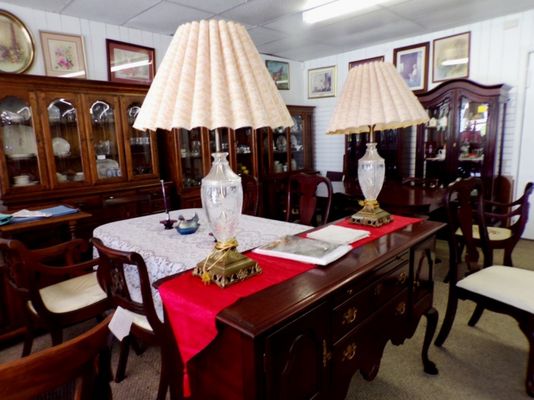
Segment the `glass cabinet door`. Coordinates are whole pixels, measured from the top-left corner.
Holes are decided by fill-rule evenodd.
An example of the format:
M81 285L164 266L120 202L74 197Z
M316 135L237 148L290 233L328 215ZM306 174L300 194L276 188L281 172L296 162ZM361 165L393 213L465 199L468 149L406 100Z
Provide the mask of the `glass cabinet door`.
M486 147L487 139L488 111L489 107L488 103L471 101L466 97L462 96L460 102L460 122L458 144L459 148L458 155L458 174L463 177L474 176L480 176L483 162L484 162L484 152Z
M184 188L188 188L199 187L204 174L203 173L202 142L201 144L201 132L200 128L196 128L190 131L183 129L179 129L180 141L181 171Z
M453 177L448 177L447 168L447 151L451 152L455 149L448 149L447 144L450 140L452 125L451 107L450 100L446 98L434 106L427 109L430 118L424 127L424 176L429 179L436 178L440 180L440 183L447 183L455 178Z
M52 176L52 180L60 185L76 182L82 182L86 180L86 174L84 166L81 136L78 115L78 101L73 98L75 97L50 94L48 95L42 95L41 102L45 103L47 112L45 130L49 135L53 157Z
M294 124L290 130L290 139L291 159L289 163L291 170L299 170L305 168L304 138L303 132L303 119L301 115L293 115L292 117Z
M141 131L133 128L133 125L142 105L142 101L129 100L123 110L126 116L127 135L126 139L131 161L132 175L135 177L140 177L146 175L151 175L155 173L153 165L153 154L154 150L153 146L152 137L149 131Z
M96 161L96 172L98 180L109 180L116 179L122 176L121 158L119 148L118 127L116 117L116 101L112 101L100 99L97 99L90 102L89 109L93 151Z
M8 96L0 99L0 128L1 132L0 136L3 142L3 150L7 172L6 176L2 177L4 184L11 188L27 188L42 184L41 177L40 165L38 161L38 152L37 143L31 106L28 101L21 97L13 96Z
M287 129L281 127L273 130L273 160L272 171L275 173L287 172L289 169L288 149L291 147L291 143L288 144L288 138Z
M236 163L237 161L236 169L238 174L254 174L254 169L252 152L253 142L253 132L251 128L240 128L235 131L236 151Z

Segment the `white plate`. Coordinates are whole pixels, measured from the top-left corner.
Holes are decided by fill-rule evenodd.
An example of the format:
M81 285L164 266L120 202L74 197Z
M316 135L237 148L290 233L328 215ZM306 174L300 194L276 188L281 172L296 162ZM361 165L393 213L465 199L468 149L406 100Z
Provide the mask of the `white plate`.
M37 153L36 139L34 131L32 127L24 125L8 125L3 127L4 151L6 155L21 154L33 154Z
M112 159L104 159L102 160L96 160L97 162L97 167L98 177L101 178L109 178L108 171L110 170L119 169L119 163L116 161Z
M60 137L54 137L52 141L53 151L54 155L59 156L65 156L69 154L70 150L70 145L68 141Z
M16 184L18 183L13 184L13 187L20 187L31 186L35 185L39 183L38 181L31 181L26 183L20 184Z
M27 154L7 154L8 158L16 160L25 159L27 159L35 156L35 154L33 153L29 153Z

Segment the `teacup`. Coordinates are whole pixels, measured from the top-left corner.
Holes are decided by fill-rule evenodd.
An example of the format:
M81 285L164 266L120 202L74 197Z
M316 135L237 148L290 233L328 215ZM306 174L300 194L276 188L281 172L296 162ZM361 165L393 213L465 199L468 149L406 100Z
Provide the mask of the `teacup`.
M29 184L30 180L28 175L21 175L17 176L14 176L14 181L16 185L24 185Z

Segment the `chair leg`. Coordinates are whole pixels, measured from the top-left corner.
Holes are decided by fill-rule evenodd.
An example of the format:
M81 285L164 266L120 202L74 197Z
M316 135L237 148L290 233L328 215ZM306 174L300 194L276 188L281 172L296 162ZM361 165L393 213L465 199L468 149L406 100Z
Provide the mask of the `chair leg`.
M476 325L482 315L483 312L485 308L482 305L478 304L477 305L473 313L468 322L468 325L472 327Z
M50 332L51 337L52 341L52 346L55 346L61 344L63 341L63 332L61 328L59 329L51 329Z
M427 324L422 351L422 359L425 373L429 374L434 375L438 374L438 370L434 362L431 361L428 357L428 353L429 347L433 337L436 330L438 319L438 313L435 308L431 308L425 315L427 319Z
M458 303L458 298L456 292L454 288L450 287L445 317L437 337L434 343L438 347L443 345L449 334L452 327L454 321Z
M131 336L125 336L120 343L120 348L119 359L115 378L115 382L120 382L124 379L127 362L129 353Z
M34 335L32 328L28 327L27 326L27 330L25 334L24 339L23 348L21 357L23 357L28 356L31 352L33 343Z
M165 353L163 345L160 348L161 367L160 374L160 378L157 396L156 399L159 400L165 400L166 394L169 387L169 371L167 359L168 356L163 353Z

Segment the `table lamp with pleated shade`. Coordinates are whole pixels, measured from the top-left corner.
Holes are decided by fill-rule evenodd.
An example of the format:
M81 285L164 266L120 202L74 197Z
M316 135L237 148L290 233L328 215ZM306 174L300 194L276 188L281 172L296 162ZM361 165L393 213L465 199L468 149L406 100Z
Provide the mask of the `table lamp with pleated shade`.
M209 129L227 128L236 129L247 127L254 129L265 127L275 128L293 126L293 121L288 110L248 33L242 25L221 20L203 20L184 24L178 28L165 55L148 92L134 125L136 129L170 130L174 128L191 129L201 127ZM201 192L202 204L217 242L214 250L208 258L197 265L193 272L207 282L213 282L223 287L260 272L259 265L236 251L237 243L235 239L243 200L241 178L231 170L227 160L227 153L220 153L219 139L216 135L216 152L212 155L214 159L208 175L202 179Z
M417 98L409 88L393 65L385 62L372 62L353 67L349 72L348 76L328 127L327 134L349 134L369 132L369 139L365 155L358 162L358 180L365 198L363 208L351 217L353 222L366 225L379 226L391 221L390 215L379 207L377 199L383 184L385 175L385 166L384 159L378 154L373 132L390 129L397 129L428 122L428 115Z

